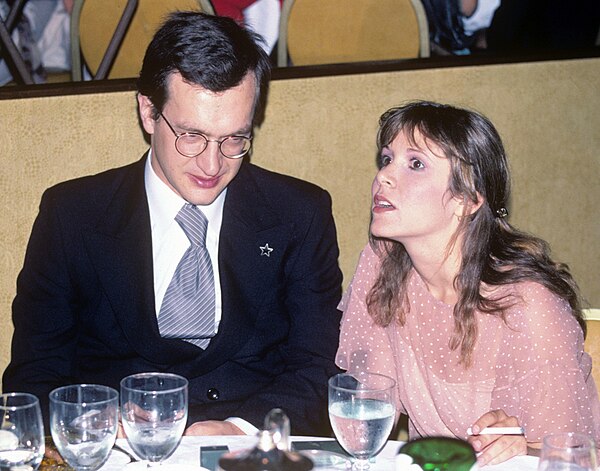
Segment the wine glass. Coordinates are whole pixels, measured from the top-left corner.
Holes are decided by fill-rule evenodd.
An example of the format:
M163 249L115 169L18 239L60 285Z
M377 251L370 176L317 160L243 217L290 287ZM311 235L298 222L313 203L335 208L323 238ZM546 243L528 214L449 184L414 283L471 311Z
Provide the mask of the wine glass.
M142 373L129 376L121 380L121 405L122 423L130 445L136 454L148 462L147 467L158 464L174 452L178 445L185 429L188 411L188 381L184 378L175 374L159 373Z
M45 451L44 430L39 402L36 396L26 393L13 392L0 395L0 470L37 469L41 462Z
M103 385L87 384L80 384L60 387L51 391L49 395L50 405L50 426L53 442L64 460L75 470L90 471L99 469L106 460L115 441L118 427L118 392L114 389Z
M597 453L594 441L588 436L581 433L569 432L548 435L543 439L538 471L596 471L597 467Z
M369 459L376 455L384 446L392 430L395 417L395 407L393 399L394 380L384 375L372 373L364 373L350 374L346 373L336 375L329 379L329 416L335 436L342 447L351 455L356 458L352 466L352 470L365 470L369 468Z

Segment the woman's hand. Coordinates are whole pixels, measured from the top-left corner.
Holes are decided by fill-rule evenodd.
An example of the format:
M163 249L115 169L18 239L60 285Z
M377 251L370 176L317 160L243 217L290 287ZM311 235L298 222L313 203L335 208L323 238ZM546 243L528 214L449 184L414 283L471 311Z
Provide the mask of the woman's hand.
M502 409L488 412L480 417L471 427L473 435L468 437L468 441L479 454L478 458L478 462L480 466L496 464L500 463L518 455L523 455L527 454L527 442L525 437L521 435L478 435L478 433L486 427L512 427L519 426L517 418L513 416L508 416Z

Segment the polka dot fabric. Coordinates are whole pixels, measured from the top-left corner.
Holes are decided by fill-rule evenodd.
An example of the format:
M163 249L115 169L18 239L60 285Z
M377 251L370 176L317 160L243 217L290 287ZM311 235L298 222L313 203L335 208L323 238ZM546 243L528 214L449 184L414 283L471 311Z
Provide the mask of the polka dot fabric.
M445 435L466 438L466 429L485 412L499 408L518 418L529 442L539 442L546 434L559 431L580 431L588 434L600 442L600 401L591 374L591 358L583 350L583 333L571 313L568 304L537 283L529 282L502 288L502 294L509 294L514 302L507 312L505 322L495 316L477 313L479 335L474 351L472 366L466 368L459 364L459 352L450 350L448 345L453 332L453 307L434 298L416 272L411 275L408 287L410 309L403 327L394 322L385 328L376 326L367 312L365 300L381 265L378 257L368 245L362 253L353 279L339 306L344 313L341 326L340 346L335 360L341 368L351 371L376 371L397 379L396 400L398 412L409 415L409 433L411 438L433 435Z

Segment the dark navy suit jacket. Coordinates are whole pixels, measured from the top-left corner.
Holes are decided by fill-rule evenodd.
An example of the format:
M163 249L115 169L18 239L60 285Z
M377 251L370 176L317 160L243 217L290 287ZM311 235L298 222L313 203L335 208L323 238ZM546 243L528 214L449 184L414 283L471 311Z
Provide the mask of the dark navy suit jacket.
M128 374L147 371L167 371L185 376L190 382L190 422L239 416L260 427L265 414L273 407L282 407L290 417L294 434L319 434L327 432L327 378L338 371L333 360L338 344L340 314L336 308L341 295L341 273L338 266L338 250L329 194L312 184L264 170L245 162L227 189L219 247L219 266L222 294L222 318L218 333L205 351L181 340L161 338L158 331L153 286L153 262L149 213L144 183L144 158L131 165L59 184L44 193L30 239L13 306L14 332L11 361L3 377L3 391L29 391L39 396L46 417L47 395L52 388L69 383L99 383L119 388L119 381ZM273 249L267 257L260 248L268 244Z

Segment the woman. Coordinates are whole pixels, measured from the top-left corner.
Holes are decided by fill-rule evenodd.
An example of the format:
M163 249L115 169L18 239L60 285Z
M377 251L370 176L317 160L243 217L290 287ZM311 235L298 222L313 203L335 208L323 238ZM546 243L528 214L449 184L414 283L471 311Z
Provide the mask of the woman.
M409 417L409 436L448 435L468 439L478 453L480 464L495 464L539 446L544 434L575 429L600 439L600 405L591 374L591 359L583 350L585 324L581 312L577 288L566 267L550 260L548 246L541 240L516 230L506 221L509 192L508 164L500 138L490 121L474 112L429 102L414 102L388 111L381 117L378 138L378 171L372 186L371 242L362 252L354 278L339 307L344 311L337 364L348 371L367 370L386 374L397 379L397 409ZM523 426L525 436L476 435L482 428L492 426ZM471 426L474 436L466 435Z

